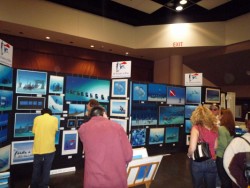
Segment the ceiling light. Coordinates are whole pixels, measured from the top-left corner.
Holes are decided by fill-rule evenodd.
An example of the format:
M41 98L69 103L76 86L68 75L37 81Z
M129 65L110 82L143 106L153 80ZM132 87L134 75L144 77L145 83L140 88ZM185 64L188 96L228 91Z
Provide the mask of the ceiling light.
M94 48L94 45L89 46L92 48Z
M45 38L49 40L51 38L48 36Z
M128 52L124 53L127 55L130 53Z
M181 5L185 5L187 2L187 0L181 0L180 3Z
M183 10L183 7L182 6L178 6L177 5L176 10L179 11Z

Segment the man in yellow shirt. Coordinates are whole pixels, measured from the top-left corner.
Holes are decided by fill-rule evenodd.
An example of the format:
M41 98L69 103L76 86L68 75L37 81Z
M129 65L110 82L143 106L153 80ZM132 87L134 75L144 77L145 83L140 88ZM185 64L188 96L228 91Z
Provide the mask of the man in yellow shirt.
M58 130L58 120L56 117L52 116L52 114L51 110L46 108L41 111L42 115L38 116L34 119L34 123L32 131L34 134L34 139L33 152L34 156L33 171L32 175L31 188L48 188L49 186L49 182L50 172L56 149L55 146L55 137L56 133Z

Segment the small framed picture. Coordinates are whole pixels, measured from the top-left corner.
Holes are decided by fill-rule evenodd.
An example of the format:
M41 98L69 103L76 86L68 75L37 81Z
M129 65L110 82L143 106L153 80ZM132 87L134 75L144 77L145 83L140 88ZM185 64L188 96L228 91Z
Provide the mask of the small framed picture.
M112 91L111 96L114 97L127 97L128 79L113 79L112 82Z
M67 123L67 127L70 128L75 128L76 127L76 123L77 123L76 119L68 119Z
M207 103L220 103L220 89L214 88L206 88L205 101Z
M79 127L84 123L84 119L77 119L77 123L76 126Z
M110 116L123 117L127 117L128 111L128 101L126 100L119 100L111 99L110 102Z

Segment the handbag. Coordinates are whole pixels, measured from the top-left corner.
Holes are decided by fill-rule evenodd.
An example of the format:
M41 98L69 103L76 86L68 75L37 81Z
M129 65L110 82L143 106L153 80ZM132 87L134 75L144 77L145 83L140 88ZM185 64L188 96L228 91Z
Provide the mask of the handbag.
M203 140L201 133L198 128L199 133L199 137L196 149L194 152L192 157L194 161L199 162L205 161L209 159L211 159L211 155L209 147L209 144Z

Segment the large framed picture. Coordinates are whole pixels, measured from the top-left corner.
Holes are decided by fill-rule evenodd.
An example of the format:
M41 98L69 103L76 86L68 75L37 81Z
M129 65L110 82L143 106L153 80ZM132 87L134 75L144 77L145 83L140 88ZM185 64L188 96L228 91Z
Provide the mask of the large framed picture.
M112 89L111 96L114 97L127 97L128 83L128 79L113 79L112 82Z
M169 86L167 88L167 104L169 104L184 105L185 103L185 87Z
M143 83L133 83L132 86L132 93L133 93L132 97L133 95L132 100L135 101L144 101L148 100L147 93L147 84Z
M0 172L2 172L7 171L10 167L10 147L11 149L10 145L6 145L8 146L2 147L0 149L1 163L0 168Z
M65 130L67 131L63 131L62 146L62 155L64 155L77 154L78 150L78 134L77 130Z
M60 76L50 75L49 89L49 93L60 94L64 93L63 92L64 78L65 77Z
M220 89L212 88L206 88L205 98L205 102L208 103L220 103Z
M185 110L184 106L160 106L159 109L159 125L171 125L180 124L184 124L184 116Z
M151 128L150 130L149 141L149 145L156 144L162 144L164 141L164 128Z
M17 69L16 84L16 93L28 94L32 94L45 95L47 90L47 73L45 72L32 71Z
M12 110L13 96L13 91L7 90L0 90L0 111L7 111Z
M11 157L11 164L13 165L17 164L28 163L33 162L34 157L32 153L33 145L34 141L33 140L30 140L26 141L16 141L12 142Z
M123 117L127 117L128 111L128 101L126 100L119 100L111 99L110 102L110 116Z
M1 71L0 78L0 86L8 87L12 87L13 83L13 68L11 67L0 64L0 73Z
M167 85L163 84L149 83L148 86L148 101L153 101L166 102L167 98Z
M200 104L201 102L202 88L200 87L193 87L189 86L191 87L186 87L186 104Z

